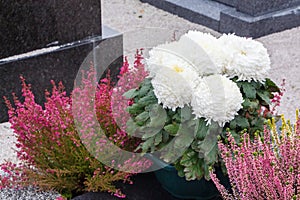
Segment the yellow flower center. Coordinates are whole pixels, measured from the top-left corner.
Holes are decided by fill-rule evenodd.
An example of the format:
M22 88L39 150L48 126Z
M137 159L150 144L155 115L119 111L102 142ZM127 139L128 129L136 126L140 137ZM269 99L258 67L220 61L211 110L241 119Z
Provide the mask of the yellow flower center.
M245 56L248 54L244 51L242 49L240 53Z
M185 70L177 65L176 65L172 67L174 68L173 69L178 73L183 72Z

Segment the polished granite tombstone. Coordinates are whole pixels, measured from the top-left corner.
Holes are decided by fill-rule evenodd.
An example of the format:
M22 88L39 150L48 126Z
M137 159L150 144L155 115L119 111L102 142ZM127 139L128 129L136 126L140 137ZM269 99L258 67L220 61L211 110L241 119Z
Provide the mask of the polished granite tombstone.
M62 0L58 1L54 0L49 0L44 2L31 0L14 0L10 1L0 1L0 79L0 122L4 122L8 120L6 105L2 97L7 96L11 101L13 92L22 99L21 92L20 75L24 76L26 82L32 85L31 88L35 95L36 102L41 104L45 101L44 94L45 89L51 90L52 86L50 80L57 82L62 81L68 94L72 91L77 73L83 62L88 64L94 62L97 69L104 69L109 68L114 78L123 62L123 39L121 34L107 27L101 25L101 2L92 0Z
M0 51L0 58L2 58L49 46L52 44L58 45L76 41L88 38L88 37L101 36L101 2L93 0L58 0L60 1L52 0L43 1L29 0L9 0L11 1L0 0L0 42L1 46Z
M220 0L159 0L161 1L153 0L141 0L142 2L146 2L191 21L192 22L201 24L222 33L235 33L240 36L252 37L255 38L294 27L300 26L300 0Z
M233 7L236 7L237 11L248 14L252 16L258 16L273 12L275 11L282 10L293 7L298 5L299 6L300 1L298 0L250 0L237 0L235 6Z

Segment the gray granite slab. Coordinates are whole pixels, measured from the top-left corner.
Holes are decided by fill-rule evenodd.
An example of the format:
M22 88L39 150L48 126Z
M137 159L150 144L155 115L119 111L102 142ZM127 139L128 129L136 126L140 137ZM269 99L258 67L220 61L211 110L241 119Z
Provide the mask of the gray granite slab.
M228 6L214 1L208 0L200 0L202 1L196 0L159 0L161 1L153 0L141 0L142 2L146 2L172 13L189 20L189 21L207 26L215 30L218 30L220 17L220 13L224 10L226 10L232 8Z
M52 0L43 1L27 0L10 0L8 1L1 1L0 6L0 42L1 46L0 53L0 58L27 52L35 49L47 47L53 45L63 44L87 38L101 35L101 2L92 0L58 0L60 1Z
M300 4L300 0L253 0L238 0L235 6L237 9L237 11L248 14L252 16L256 16L263 15L268 13L293 7Z
M50 48L50 51L43 49L39 51L35 51L20 55L0 60L0 84L1 88L0 93L0 97L6 96L12 98L11 94L14 92L21 98L21 86L19 76L22 74L28 83L32 84L32 90L36 96L35 101L41 104L45 101L44 94L45 89L51 90L52 86L49 80L53 80L57 82L62 81L67 92L70 93L74 86L74 81L79 69L83 63L91 64L91 62L96 63L97 70L103 66L110 69L113 75L111 76L115 77L121 66L123 61L123 42L122 35L109 29L104 28L104 38L100 36L65 44L54 49ZM8 120L7 111L3 98L0 98L0 122L4 122ZM109 33L105 33L107 29Z
M221 13L220 27L219 31L223 33L235 33L241 36L251 36L255 38L263 36L268 34L277 32L285 30L288 26L290 28L300 26L300 6L295 7L291 8L254 17L248 15L234 10L227 10Z
M197 13L202 13L204 17L205 16L211 18L215 20L219 20L220 18L220 13L224 10L228 9L228 6L219 3L214 1L208 0L201 0L201 3L199 3L199 0L165 0L171 3L175 4L183 8L185 8Z
M216 1L224 4L229 5L233 7L235 7L237 4L238 0L214 0Z
M206 26L222 33L230 33L234 32L238 35L256 38L262 36L294 27L300 26L299 13L300 0L280 0L276 1L272 0L267 0L263 1L259 0L242 0L231 2L228 0L161 0L141 0L142 2L146 2L157 7L184 18L192 22Z

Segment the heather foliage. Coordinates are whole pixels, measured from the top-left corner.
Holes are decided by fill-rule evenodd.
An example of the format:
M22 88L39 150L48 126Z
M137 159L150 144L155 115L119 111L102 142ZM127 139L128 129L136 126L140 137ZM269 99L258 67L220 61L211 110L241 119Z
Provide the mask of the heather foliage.
M237 144L230 133L228 133L229 142L225 144L219 141L218 145L227 169L233 192L229 193L219 182L215 175L211 170L211 176L218 189L221 193L224 199L234 200L232 199L252 200L256 199L263 200L269 200L296 199L300 198L299 190L300 188L300 166L299 162L300 156L300 119L298 119L298 111L297 114L297 121L293 126L282 117L282 123L281 130L278 134L274 120L270 123L270 128L265 127L263 135L257 134L255 136L254 141L251 141L248 133L244 133L240 145Z
M88 71L83 73L81 86L74 89L72 95L83 98L86 98L92 95L97 103L81 104L80 107L73 108L74 99L66 95L62 83L56 84L52 81L53 87L52 92L46 92L46 101L44 108L35 102L34 95L30 89L30 85L26 84L25 79L21 77L22 83L22 94L25 100L22 102L16 97L14 97L14 105L6 98L6 102L9 109L10 122L17 138L16 148L17 156L20 161L19 165L8 163L1 164L1 168L5 173L1 178L0 187L20 187L33 185L45 190L53 189L59 192L65 197L70 198L75 194L79 194L86 191L106 191L120 197L126 197L123 193L115 187L114 183L120 181L132 183L129 179L132 173L127 173L125 169L134 168L137 173L151 164L146 160L142 161L131 158L123 161L121 170L115 170L113 167L115 152L102 152L102 145L115 145L129 149L135 148L138 143L138 139L132 139L126 136L125 132L121 130L114 119L112 112L112 100L113 86L109 75L98 83L94 78L96 71L92 68ZM120 72L119 79L122 80L118 85L122 88L124 83L127 87L134 88L136 83L132 82L126 75L134 72L129 70L129 64L126 60ZM92 146L102 155L107 155L107 160L111 160L112 165L108 166L99 161L95 155L90 153L87 148ZM138 66L142 65L140 61L141 54L137 54L134 73L143 74L145 72L138 70ZM90 109L95 110L96 114L97 122L91 120ZM82 137L93 139L94 143L85 143L81 141ZM115 95L116 102L123 98L120 91L119 95ZM104 128L97 129L94 125L98 123ZM113 143L105 144L107 137ZM80 115L80 117L75 119L74 115ZM97 90L91 90L96 85ZM86 102L82 98L82 102ZM76 121L79 119L83 121Z

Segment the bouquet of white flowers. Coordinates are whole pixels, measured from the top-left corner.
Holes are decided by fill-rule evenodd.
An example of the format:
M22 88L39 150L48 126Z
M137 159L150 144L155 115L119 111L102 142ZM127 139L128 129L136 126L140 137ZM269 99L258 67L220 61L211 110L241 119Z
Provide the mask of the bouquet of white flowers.
M279 89L274 82L267 78L267 74L270 69L270 59L266 49L260 42L247 38L239 37L233 34L225 34L218 38L206 33L194 31L189 31L177 41L157 46L150 51L145 66L150 75L138 87L123 94L134 103L127 108L132 117L127 123L127 130L128 134L142 138L142 142L137 151L156 153L160 158L169 163L173 163L181 176L185 176L188 181L204 177L209 180L209 167L222 164L217 145L218 138L226 139L226 131L230 130L235 139L239 140L240 133L246 129L252 136L256 132L263 131L265 120L272 116L269 111L273 92L279 92Z

